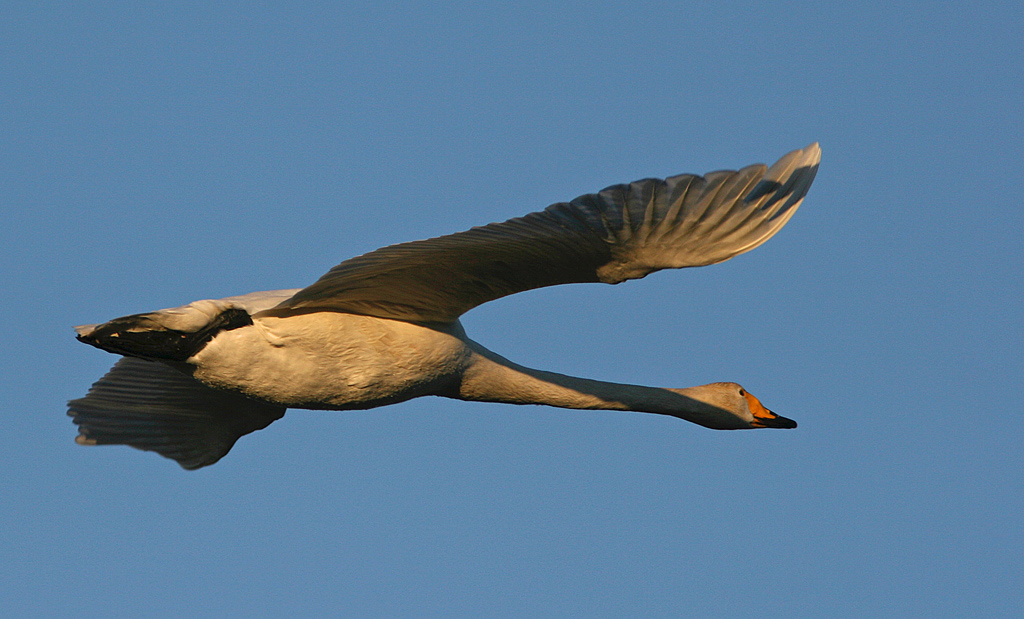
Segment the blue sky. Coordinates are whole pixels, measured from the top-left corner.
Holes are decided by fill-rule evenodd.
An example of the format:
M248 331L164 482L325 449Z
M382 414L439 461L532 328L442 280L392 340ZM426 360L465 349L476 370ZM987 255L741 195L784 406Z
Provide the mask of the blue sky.
M3 606L25 617L536 616L637 617L1017 617L1024 614L1024 431L1019 394L1024 376L1024 219L1021 203L1024 12L1016 2L878 3L510 3L175 3L14 3L3 8L0 23L0 178L5 398L0 557ZM824 150L822 166L807 200L784 230L758 250L713 267L661 273L617 286L566 286L516 295L473 310L462 321L472 337L514 362L604 380L679 387L724 380L741 382L771 408L801 423L796 431L714 432L666 417L421 399L371 412L296 412L239 442L224 461L195 473L128 447L80 448L64 407L106 371L115 358L75 342L70 326L207 298L306 285L339 261L378 247L507 219L620 181L765 163L816 140Z

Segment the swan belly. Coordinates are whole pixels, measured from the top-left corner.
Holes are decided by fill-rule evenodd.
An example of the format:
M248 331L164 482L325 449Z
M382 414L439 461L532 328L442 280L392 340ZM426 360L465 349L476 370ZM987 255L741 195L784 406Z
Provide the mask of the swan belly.
M458 323L437 330L406 322L335 312L316 312L285 317L258 317L251 325L219 333L202 349L186 362L194 368L193 377L210 386L240 392L248 396L294 408L331 409L368 408L444 391L459 377L470 355Z

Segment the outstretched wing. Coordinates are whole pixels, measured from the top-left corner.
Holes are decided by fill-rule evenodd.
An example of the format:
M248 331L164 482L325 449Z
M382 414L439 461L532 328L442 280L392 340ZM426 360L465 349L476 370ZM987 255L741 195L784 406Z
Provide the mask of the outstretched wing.
M662 269L701 266L720 262L757 247L776 233L796 211L815 176L820 158L820 148L814 144L786 155L770 167L755 164L738 171L713 172L704 177L685 174L663 180L648 179L615 186L525 216L447 236L386 247L343 262L311 285L264 313L280 315L311 311L338 311L411 321L449 322L475 306L517 292L556 284L594 282L617 283Z
M78 443L86 445L123 444L154 452L175 460L185 469L194 469L213 464L227 453L241 436L263 428L284 415L285 407L252 400L234 393L212 389L161 362L125 356L102 378L93 385L85 397L70 401L68 414L79 427Z

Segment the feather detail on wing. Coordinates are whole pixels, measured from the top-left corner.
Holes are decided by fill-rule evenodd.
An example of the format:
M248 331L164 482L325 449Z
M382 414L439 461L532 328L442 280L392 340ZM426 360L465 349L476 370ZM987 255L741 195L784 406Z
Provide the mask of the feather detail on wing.
M102 378L93 385L85 397L70 401L68 414L79 427L78 443L86 445L124 444L143 450L154 451L178 462L184 469L194 469L213 464L227 453L241 436L263 428L284 415L285 407L252 400L238 394L211 388L161 362L125 356Z
M312 311L337 311L420 322L449 322L475 306L514 293L550 285L591 282L615 283L643 277L659 269L701 266L718 263L757 247L776 233L796 211L815 176L820 158L820 148L815 144L787 154L770 167L755 164L738 171L720 171L701 176L683 174L663 180L647 179L615 186L525 216L447 236L386 247L343 262L308 287L264 313L279 316Z

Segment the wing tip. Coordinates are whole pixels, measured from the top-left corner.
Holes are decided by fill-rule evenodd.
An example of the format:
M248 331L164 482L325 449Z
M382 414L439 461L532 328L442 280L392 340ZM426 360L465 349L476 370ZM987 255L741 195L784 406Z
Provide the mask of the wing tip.
M89 438L85 433L76 436L74 440L76 444L86 446L95 446L99 444L96 439ZM73 415L70 411L67 415Z
M820 163L821 157L821 148L819 142L815 141L806 147L794 152L799 152L802 156L799 162L799 167L816 165Z

